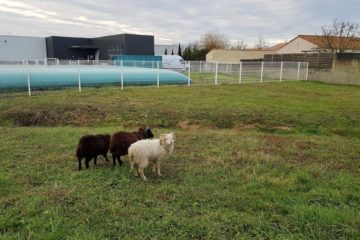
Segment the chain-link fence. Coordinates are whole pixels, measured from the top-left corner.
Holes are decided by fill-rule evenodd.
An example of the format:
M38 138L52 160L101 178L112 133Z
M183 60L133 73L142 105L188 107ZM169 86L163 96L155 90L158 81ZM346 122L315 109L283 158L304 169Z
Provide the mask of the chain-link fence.
M39 90L69 88L77 88L80 93L84 87L94 87L110 85L121 87L122 91L125 87L132 86L153 86L158 87L172 85L208 85L231 84L258 83L288 81L307 80L308 74L308 64L304 62L241 62L237 64L214 63L210 62L196 61L187 62L182 65L176 65L176 69L170 66L164 67L161 62L151 61L99 61L95 60L87 61L71 60L45 59L47 60L25 61L4 61L0 62L0 91L27 91L30 96L34 90Z
M328 83L343 84L360 85L360 53L300 53L296 54L266 54L264 58L264 62L274 62L289 61L294 62L298 61L309 62L309 80L326 82Z
M360 85L360 61L353 60L351 61L341 61L337 60L333 61L333 65L331 69L309 69L309 79L313 81L320 81L328 83L356 85Z

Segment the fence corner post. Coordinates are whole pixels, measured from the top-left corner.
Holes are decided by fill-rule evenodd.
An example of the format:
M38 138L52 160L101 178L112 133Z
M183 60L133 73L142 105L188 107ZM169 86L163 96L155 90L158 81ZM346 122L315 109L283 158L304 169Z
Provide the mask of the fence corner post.
M123 60L121 60L120 63L121 79L121 89L123 92L124 88L124 81L123 66Z
M261 75L260 82L263 83L263 75L264 65L264 61L262 61L261 68Z
M281 60L280 71L280 83L282 81L283 75L283 66L284 62L282 61Z
M215 85L218 85L218 62L216 62L215 65Z
M80 94L81 92L81 81L80 66L80 62L81 61L77 60L77 64L78 76L78 90Z
M308 81L309 69L309 62L307 62L306 71L306 79L304 80Z
M160 85L160 74L159 61L157 61L157 86L159 89Z
M190 74L191 68L191 63L192 62L188 61L188 86L190 86L190 78L191 72Z
M242 61L240 61L239 72L239 84L243 83L242 82Z
M30 68L28 62L28 60L26 60L25 65L26 63L27 74L27 78L28 92L28 96L31 96L31 92L30 77Z
M300 75L300 70L301 62L298 62L298 66L297 77L297 81L299 81Z

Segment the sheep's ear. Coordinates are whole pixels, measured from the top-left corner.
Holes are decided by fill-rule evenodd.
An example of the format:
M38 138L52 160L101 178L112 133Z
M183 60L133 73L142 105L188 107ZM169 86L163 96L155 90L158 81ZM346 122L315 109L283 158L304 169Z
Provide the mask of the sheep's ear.
M175 134L171 132L170 135L171 133L174 143L176 139L176 138Z
M164 145L165 144L166 134L162 134L161 136L160 134L160 145Z

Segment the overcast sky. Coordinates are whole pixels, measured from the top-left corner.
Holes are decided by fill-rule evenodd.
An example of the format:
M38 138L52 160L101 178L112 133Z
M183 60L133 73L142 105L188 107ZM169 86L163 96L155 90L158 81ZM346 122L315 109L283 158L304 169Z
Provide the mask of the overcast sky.
M329 25L335 17L339 20L360 23L360 0L354 0L271 0L218 0L214 1L208 0L161 0L157 1L143 0L100 0L96 1L86 0L22 0L18 1L12 0L0 0L0 35L39 36L43 37L55 35L59 36L92 37L123 33L147 34L154 35L156 44L188 43L198 41L203 34L210 32L223 34L233 41L242 40L252 46L261 35L269 45L290 40L300 34L312 34L321 33L321 25Z

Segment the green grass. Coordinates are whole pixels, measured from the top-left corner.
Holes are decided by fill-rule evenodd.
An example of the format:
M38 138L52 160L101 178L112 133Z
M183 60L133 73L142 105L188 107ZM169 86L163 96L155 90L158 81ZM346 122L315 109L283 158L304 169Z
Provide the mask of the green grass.
M0 94L0 235L0 239L360 239L360 87L340 86L309 82L289 83L256 85L197 87L133 88L122 91L117 87L95 88L85 88L80 95L75 89L35 92L34 96L28 97L21 93ZM75 149L80 136L91 133L110 133L122 129L133 129L142 124L150 125L154 130L155 135L171 131L175 132L177 139L174 154L165 161L162 167L163 176L159 178L146 170L149 182L145 183L130 175L128 164L114 168L100 157L96 167L91 162L89 170L77 171Z

